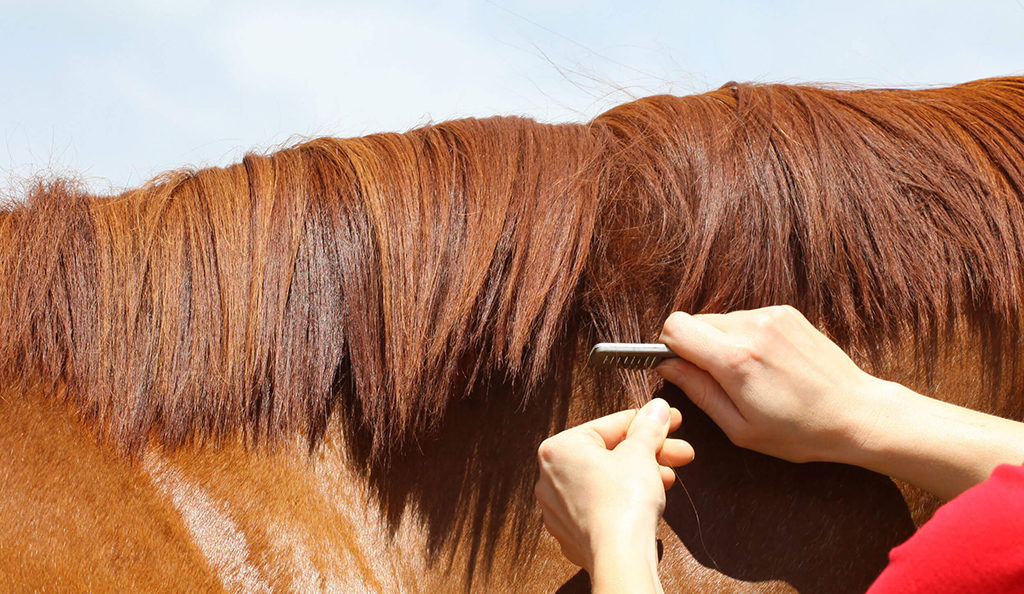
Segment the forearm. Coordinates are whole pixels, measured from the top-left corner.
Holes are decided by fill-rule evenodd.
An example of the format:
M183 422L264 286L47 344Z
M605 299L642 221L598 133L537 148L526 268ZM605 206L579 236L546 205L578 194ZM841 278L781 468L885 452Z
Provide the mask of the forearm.
M595 552L591 576L592 593L597 594L607 594L630 593L644 594L653 593L662 594L663 590L657 572L657 550L653 541L648 545L617 542L598 548Z
M880 388L884 393L885 409L875 412L870 431L861 434L860 443L852 443L839 461L853 464L903 480L947 500L988 478L994 468L1002 463L1021 464L1024 460L1024 424L982 413L926 397L897 384L885 381Z

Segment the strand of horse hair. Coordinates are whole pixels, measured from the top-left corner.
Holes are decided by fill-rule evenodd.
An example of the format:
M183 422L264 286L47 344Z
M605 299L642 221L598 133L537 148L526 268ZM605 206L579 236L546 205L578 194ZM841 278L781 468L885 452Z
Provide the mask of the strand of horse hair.
M930 90L839 90L803 86L730 84L714 92L688 97L655 96L617 107L586 124L546 125L515 117L457 120L410 131L348 139L321 138L267 155L251 154L234 167L171 172L138 189L110 197L90 195L69 180L46 180L0 212L0 363L4 382L60 384L69 401L125 451L136 452L153 438L170 447L243 433L256 444L301 431L316 440L339 402L352 401L381 452L434 430L450 402L497 378L511 382L524 404L536 398L554 359L593 339L651 340L672 308L704 313L790 302L852 351L878 358L883 337L914 336L926 353L959 323L976 333L997 361L1008 336L1019 332L1024 236L1024 79L1007 77Z

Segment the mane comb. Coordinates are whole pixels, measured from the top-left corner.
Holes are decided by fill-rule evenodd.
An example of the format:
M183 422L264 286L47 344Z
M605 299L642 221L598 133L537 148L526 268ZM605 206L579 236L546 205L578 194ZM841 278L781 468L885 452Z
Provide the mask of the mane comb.
M665 345L660 343L598 343L591 350L588 362L591 367L615 367L629 369L652 369L664 360L677 357L678 356Z

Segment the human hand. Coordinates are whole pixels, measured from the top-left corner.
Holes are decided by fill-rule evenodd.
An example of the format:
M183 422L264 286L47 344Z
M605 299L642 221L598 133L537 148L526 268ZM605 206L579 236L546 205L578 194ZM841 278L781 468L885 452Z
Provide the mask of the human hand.
M864 442L884 407L882 382L861 370L839 347L811 325L799 311L787 305L754 310L692 316L681 312L673 313L666 321L660 339L683 359L669 359L658 366L659 373L667 380L679 386L697 406L707 413L736 445L795 462L818 461L847 461Z
M627 410L603 417L564 431L545 440L538 449L540 476L534 491L543 514L546 528L559 542L566 557L572 562L585 568L594 577L595 564L620 553L632 556L641 551L656 563L656 528L665 504L665 492L676 478L670 467L681 466L693 460L693 449L686 441L666 438L668 433L681 425L681 414L661 399L654 399L639 411Z

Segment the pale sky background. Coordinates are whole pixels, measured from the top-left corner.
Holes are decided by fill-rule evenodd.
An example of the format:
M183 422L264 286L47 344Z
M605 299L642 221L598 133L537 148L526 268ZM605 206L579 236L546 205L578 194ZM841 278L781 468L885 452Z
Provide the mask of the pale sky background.
M10 190L32 175L74 174L100 192L139 184L165 170L185 166L224 165L239 160L243 154L318 135L353 136L379 131L403 131L415 126L463 116L526 115L542 121L583 121L634 97L666 92L688 94L713 89L728 81L837 82L863 86L934 86L999 75L1024 74L1024 0L958 2L940 1L702 1L480 1L364 2L178 0L174 2L0 0L0 185Z

